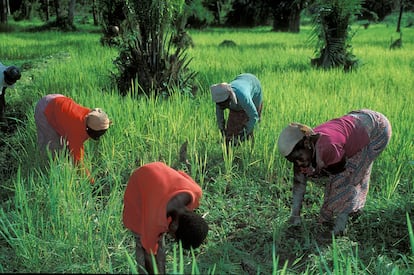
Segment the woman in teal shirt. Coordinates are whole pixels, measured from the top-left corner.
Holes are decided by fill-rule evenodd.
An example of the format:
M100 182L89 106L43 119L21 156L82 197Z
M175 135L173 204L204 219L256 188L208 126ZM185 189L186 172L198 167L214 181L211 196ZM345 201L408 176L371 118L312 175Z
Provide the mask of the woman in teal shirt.
M248 73L244 73L237 76L234 80L229 83L223 82L224 83L215 84L210 87L212 96L212 100L216 103L216 114L217 124L222 134L226 138L226 142L236 145L240 142L253 137L253 131L256 123L260 121L261 114L263 103L263 98L261 85L259 80L255 75ZM224 110L229 109L227 124L224 115Z

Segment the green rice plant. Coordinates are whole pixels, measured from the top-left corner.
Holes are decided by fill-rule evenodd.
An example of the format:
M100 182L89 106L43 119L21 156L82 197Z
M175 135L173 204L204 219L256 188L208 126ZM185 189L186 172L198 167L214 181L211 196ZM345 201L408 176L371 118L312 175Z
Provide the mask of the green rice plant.
M194 162L192 166L191 165L192 169L191 174L193 178L198 179L197 181L199 185L203 188L205 188L205 177L207 165L208 158L207 156L207 152L204 153L204 157L203 155L199 155L198 152L194 152Z
M392 171L391 173L388 173L388 176L393 178L387 180L387 181L390 184L386 185L385 194L386 192L386 198L389 199L393 196L397 189L399 184L400 184L402 168L404 166L401 164L396 168L396 171L394 171L395 169L391 169L387 171Z
M138 274L138 272L136 268L135 262L133 261L131 256L127 253L129 252L126 252L126 256L128 263L129 266L131 270L132 275L133 274Z
M272 255L273 267L272 274L274 275L279 274L281 275L288 274L288 270L287 269L288 262L286 261L281 269L278 268L279 264L279 257L276 252L276 246L274 242L273 241L272 248ZM273 238L274 240L275 238L275 233Z
M360 266L360 262L358 252L358 245L355 246L355 248L350 247L346 248L341 247L342 243L338 243L337 239L333 235L332 242L332 246L327 253L323 251L318 246L319 255L318 272L316 273L323 274L360 274L358 273L364 274L364 268Z
M234 147L228 144L224 141L223 140L222 146L222 150L224 165L224 172L227 177L227 178L231 178L231 177L233 173L234 163L233 165L234 160L234 156L233 151L234 151Z
M176 92L169 98L120 96L109 80L117 50L99 46L99 33L31 33L25 32L0 34L0 51L4 64L13 63L24 66L21 83L8 93L9 117L15 117L16 129L14 137L0 136L0 158L8 174L2 177L2 206L0 212L0 271L32 272L136 273L134 238L122 224L123 195L130 173L142 164L159 160L189 173L203 188L202 202L198 211L204 215L210 226L207 242L195 252L175 256L174 248L167 251L167 271L201 274L246 274L246 268L254 273L273 274L329 274L333 273L374 274L409 273L412 268L412 233L400 229L407 223L403 213L410 213L412 207L414 146L411 137L414 130L410 105L413 99L412 61L414 50L414 32L411 28L404 29L404 47L395 51L388 51L389 39L395 32L383 24L371 24L369 29L358 31L353 38L353 51L363 62L358 71L343 74L340 70L324 71L312 70L309 65L313 50L305 44L311 27L304 26L299 34L274 33L267 27L251 29L220 29L190 30L195 46L188 51L192 59L191 68L197 71L198 91L195 97ZM358 108L369 108L383 112L390 120L394 132L389 145L374 163L365 213L356 221L352 221L347 236L336 238L335 243L322 246L316 243L316 219L323 197L323 186L313 182L308 183L303 209L303 226L297 230L286 227L291 201L292 167L277 151L278 134L290 122L300 122L314 126ZM113 121L110 130L98 141L86 141L85 146L85 166L89 167L96 181L93 187L79 170L63 155L46 165L42 165L36 142L36 129L33 115L36 102L47 93L64 93L86 107L102 107ZM214 107L209 91L210 84L230 80L240 72L252 72L260 78L264 93L264 106L261 121L255 131L255 142L227 149L216 126ZM217 48L223 39L235 40L237 47L233 49ZM190 165L180 162L179 149L188 140L186 159Z
M173 261L173 273L176 274L183 274L184 272L184 268L183 264L178 264L181 263L183 263L183 253L182 246L180 245L178 246L179 250L179 262L177 260L177 246L174 246L173 251L173 256L174 254Z
M406 212L406 217L408 230L409 236L410 241L411 251L412 256L414 256L414 235L412 225L409 214L407 213Z

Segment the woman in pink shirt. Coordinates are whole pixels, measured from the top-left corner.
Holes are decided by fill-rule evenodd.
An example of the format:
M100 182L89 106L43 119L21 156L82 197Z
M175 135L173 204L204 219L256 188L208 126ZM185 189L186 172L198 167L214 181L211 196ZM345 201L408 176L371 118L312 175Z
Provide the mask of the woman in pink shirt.
M332 232L336 235L340 235L345 231L348 217L356 214L364 207L369 187L369 183L373 161L378 157L388 144L392 133L391 124L383 114L367 109L353 111L341 117L330 120L314 128L298 123L291 123L281 132L278 142L278 147L281 154L294 164L293 195L290 223L298 226L301 222L300 212L308 178L318 179L324 177L328 178L325 187L324 201L320 211L319 220L321 224L332 226L329 231L323 234L321 238L329 238Z

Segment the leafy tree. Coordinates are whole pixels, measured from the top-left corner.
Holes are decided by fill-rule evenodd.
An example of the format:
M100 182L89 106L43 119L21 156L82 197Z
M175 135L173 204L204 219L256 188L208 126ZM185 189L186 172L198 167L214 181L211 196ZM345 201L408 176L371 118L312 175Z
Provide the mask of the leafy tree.
M209 10L213 13L215 19L214 22L215 25L224 25L226 22L228 14L232 11L233 7L233 3L237 0L203 0L203 1L208 9Z
M194 28L198 28L205 27L209 25L214 22L214 17L211 11L209 10L207 5L205 5L203 0L194 0L192 1L187 1L190 2L186 5L187 21L187 27Z
M13 15L13 19L17 21L23 20L27 20L31 19L33 8L34 4L35 6L35 1L33 0L28 0L14 1L14 0L10 2L10 11Z
M101 43L104 45L108 45L110 46L115 45L119 45L120 41L119 35L121 30L121 26L126 18L125 13L126 8L126 4L124 0L100 0L97 5L98 7L100 20L103 32L103 37L101 37Z
M77 29L74 22L77 0L22 0L19 11L15 12L14 16L15 20L29 19L34 11L38 12L37 16L38 15L42 20L46 21L46 24L40 27L35 27L34 29L38 30L57 29L65 31L72 31ZM55 21L49 21L49 20L53 14L55 17Z
M76 28L74 24L74 16L76 4L76 0L54 0L55 9L56 15L56 20L52 25L59 28L60 29L66 31L76 30Z
M363 9L360 16L361 19L365 19L376 22L377 21L382 21L386 16L390 14L397 5L399 0L365 0L361 5Z
M300 14L307 4L307 0L290 0L280 1L266 0L268 6L270 7L273 20L273 31L292 32L300 32Z
M186 18L184 12L185 8L185 4L184 0L165 1L161 0L141 0L139 1L126 1L127 9L125 28L126 34L122 36L122 40L120 53L114 62L118 69L119 73L115 77L119 91L123 95L130 93L134 96L141 93L158 95L162 94L169 95L172 91L177 90L184 92L195 93L193 83L196 73L190 70L188 66L191 60L187 56L186 51L189 44L184 41L190 39L186 33L184 27L186 22Z
M231 10L227 14L225 24L232 26L253 27L258 25L262 25L267 23L269 16L269 9L265 1L249 0L237 0L233 1Z
M351 36L349 35L351 27L350 26L352 20L355 15L361 11L361 0L317 0L311 5L310 9L313 17L314 30L311 38L316 38L317 42L316 52L319 56L311 60L311 64L316 67L327 69L341 67L346 71L347 71L357 66L358 61L352 53L352 48L350 44Z

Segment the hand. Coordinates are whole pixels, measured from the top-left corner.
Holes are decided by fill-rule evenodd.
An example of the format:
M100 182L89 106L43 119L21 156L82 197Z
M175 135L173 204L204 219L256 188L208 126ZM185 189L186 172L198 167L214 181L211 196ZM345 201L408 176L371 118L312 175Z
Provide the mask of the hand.
M91 175L90 171L86 168L85 167L85 171L86 175L88 178L90 182L91 185L92 183L92 186L95 182L95 180Z
M246 138L246 135L244 131L242 130L236 135L226 139L227 143L233 146L237 146L241 144Z
M290 216L290 217L288 221L289 224L293 226L297 226L301 225L301 217L299 216Z
M247 136L247 132L245 127L244 126L242 130L238 132L237 137L240 141L244 141L245 140Z
M317 173L316 174L316 169L311 166L307 167L299 167L301 173L308 177L311 177L316 175Z
M238 137L239 136L234 136L230 137L226 137L226 142L228 146L233 146L235 147L240 145L241 141Z
M246 137L247 136L243 133L239 133L235 138L238 142L242 142L245 141Z

